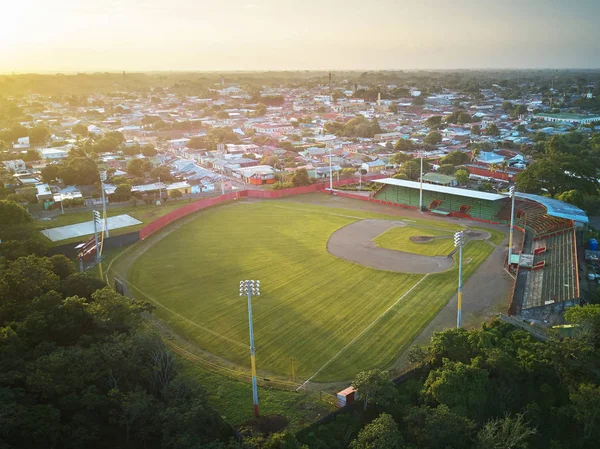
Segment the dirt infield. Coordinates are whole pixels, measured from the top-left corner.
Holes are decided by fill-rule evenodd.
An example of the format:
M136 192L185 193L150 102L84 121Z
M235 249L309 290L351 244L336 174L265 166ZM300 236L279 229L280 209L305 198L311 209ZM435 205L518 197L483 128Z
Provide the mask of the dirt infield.
M330 254L353 262L362 265L381 270L405 273L423 274L443 272L451 268L454 264L453 258L445 256L438 256L432 257L408 253L377 247L372 240L379 235L391 228L397 226L406 226L406 223L399 221L365 219L345 226L333 233L328 240L327 249Z
M449 269L455 264L451 256L427 256L378 247L372 240L393 227L403 227L409 225L401 221L396 221L369 219L365 219L347 225L336 231L331 235L327 243L327 251L334 256L365 266L381 270L415 274L439 273ZM463 232L468 240L483 240L490 237L490 233L468 230ZM448 238L445 237L415 236L410 239L417 238L419 243L427 242L437 238ZM448 237L453 237L450 232Z

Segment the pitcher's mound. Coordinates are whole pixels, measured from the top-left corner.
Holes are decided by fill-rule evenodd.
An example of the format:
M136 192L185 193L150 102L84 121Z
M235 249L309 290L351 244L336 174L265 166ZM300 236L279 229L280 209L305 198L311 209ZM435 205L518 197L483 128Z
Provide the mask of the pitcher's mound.
M424 243L429 242L433 240L433 237L431 236L411 236L410 235L409 240L415 243Z

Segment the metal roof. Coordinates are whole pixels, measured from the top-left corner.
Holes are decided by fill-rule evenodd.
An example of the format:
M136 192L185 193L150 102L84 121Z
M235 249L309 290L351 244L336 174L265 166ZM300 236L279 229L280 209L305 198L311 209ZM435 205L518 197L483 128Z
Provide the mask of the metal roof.
M587 215L584 211L577 207L568 203L558 200L538 195L516 192L516 198L522 198L537 202L546 207L548 215L561 218L569 219L577 222L586 223L590 222Z
M422 185L424 191L428 191L455 195L489 201L495 201L507 198L507 196L499 194L478 191L452 187L423 183ZM420 189L420 183L418 182L398 179L390 178L384 178L386 179L374 180L376 182L394 186L411 188L416 189Z

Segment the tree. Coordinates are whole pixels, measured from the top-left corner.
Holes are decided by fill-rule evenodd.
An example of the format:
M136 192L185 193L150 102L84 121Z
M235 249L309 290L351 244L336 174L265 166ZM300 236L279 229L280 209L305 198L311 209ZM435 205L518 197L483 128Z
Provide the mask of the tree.
M157 155L158 153L154 146L150 144L148 144L143 146L141 151L143 156L148 157L152 157Z
M363 400L365 411L370 403L383 406L390 404L393 400L395 391L388 372L376 369L372 370L359 372L352 383L352 386Z
M430 449L465 448L471 447L475 425L472 421L451 411L447 406L442 404L434 408L426 406L412 407L404 418L404 424L407 430L407 439L415 443L417 447Z
M436 129L441 125L442 121L442 117L440 116L431 116L426 119L424 123L425 126L432 129Z
M291 181L295 187L304 186L310 185L311 183L308 173L308 172L305 168L301 168L301 169L295 171L292 176Z
M104 288L107 285L101 280L92 276L86 272L76 272L65 278L61 279L60 284L59 291L65 298L69 297L76 296L90 300L93 293L97 290Z
M195 149L206 149L207 147L207 143L206 138L197 136L191 138L190 139L186 145L188 148Z
M70 276L75 272L75 268L73 263L70 259L65 256L61 254L57 254L49 258L52 265L52 269L55 274L59 276L60 279L64 279Z
M49 136L50 134L49 130L45 127L41 126L30 128L29 133L30 144L35 145L44 144Z
M403 445L403 439L396 423L390 414L383 413L367 425L359 432L358 436L349 446L350 449L400 449Z
M152 169L149 174L150 179L158 181L159 178L161 182L173 182L173 177L169 168L165 166L160 166Z
M459 184L464 185L466 185L469 181L469 174L466 170L462 169L458 169L454 174L454 176Z
M557 196L557 199L574 205L578 207L582 207L584 202L583 195L580 191L574 189L567 191L563 192Z
M582 383L570 393L569 397L573 405L574 415L582 431L584 440L590 443L597 442L600 437L600 386L590 383Z
M71 130L72 133L81 136L86 137L89 135L88 128L84 125L81 123L77 123L79 124L74 125Z
M440 159L440 164L451 164L452 166L463 165L469 161L469 157L467 153L462 152L458 150L455 150Z
M40 159L40 155L39 154L36 150L30 149L28 149L25 156L24 155L23 160L28 162L31 161L36 161Z
M31 223L33 220L30 214L21 206L14 202L4 200L0 200L0 229L9 227L25 225Z
M474 135L480 135L481 133L481 126L476 124L471 126L471 134Z
M496 124L495 123L491 123L490 125L489 123L485 129L485 134L489 136L498 136L499 134L499 130Z
M486 370L459 362L450 361L445 359L441 368L431 371L424 385L423 392L427 397L438 403L448 405L453 412L469 418L478 418L483 412L486 400L486 389L488 385L488 374Z
M437 171L441 174L446 175L452 176L453 175L455 171L455 167L451 164L444 164L439 167Z
M420 96L415 96L417 97L413 97L412 102L413 105L416 106L421 106L425 104L425 103L424 99Z
M431 132L425 137L424 142L431 145L435 145L439 144L442 140L442 137L440 133L433 131L435 132Z
M478 433L477 437L478 447L481 449L526 449L529 447L528 440L537 433L535 428L530 428L525 420L523 414L517 414L515 418L509 415L501 419L493 419L487 422Z
M469 123L473 120L472 119L471 115L465 112L460 112L458 115L457 119L457 123L460 124L464 124Z
M388 107L388 112L390 112L396 114L398 113L398 108L397 104L393 103Z
M123 201L127 201L131 198L132 194L131 190L132 186L130 184L122 183L124 184L120 184L116 187L112 197L113 200L118 202Z
M414 146L412 141L409 139L399 139L396 143L394 147L395 152L396 151L402 151L407 152L412 151Z
M140 159L136 158L130 160L127 166L127 173L134 176L139 177L145 177L147 173L149 173L152 169L152 164L149 160L145 159Z
M171 199L172 198L175 199L180 199L183 195L181 191L176 189L175 189L171 191L169 195Z
M402 152L398 152L391 157L390 162L393 164L401 164L413 158L412 155L407 154Z
M44 182L49 183L53 182L57 179L59 174L60 166L56 164L49 164L51 165L47 165L41 169L41 173L42 179Z
M67 165L62 165L60 166L58 175L66 185L87 185L94 184L99 178L98 169L94 160L88 157L74 157L68 161Z

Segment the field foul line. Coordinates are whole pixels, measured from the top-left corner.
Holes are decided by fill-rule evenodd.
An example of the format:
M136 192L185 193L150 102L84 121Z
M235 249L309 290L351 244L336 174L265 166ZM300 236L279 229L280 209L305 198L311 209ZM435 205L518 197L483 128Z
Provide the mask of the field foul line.
M296 391L300 390L303 387L323 370L328 366L337 358L356 341L369 330L396 305L409 294L422 282L429 276L429 273L422 278L398 299L379 316L362 331L345 346L336 354L330 359L316 372L307 379Z
M222 339L236 345L240 346L244 348L248 348L248 345L237 341L222 335L216 332L204 327L182 315L169 308L161 303L150 295L147 294L137 287L130 282L126 282L127 286L137 291L154 303L173 314L196 327L214 336ZM117 273L114 274L118 275L122 277Z

